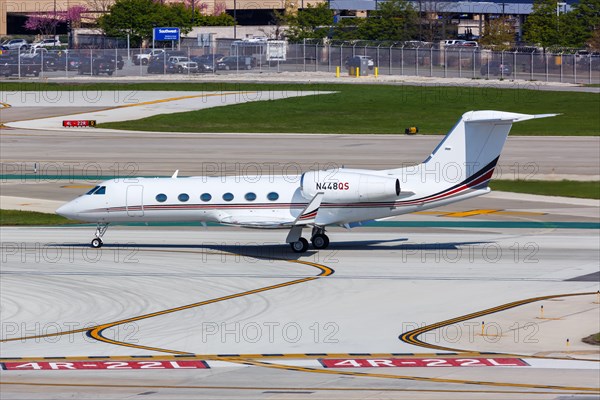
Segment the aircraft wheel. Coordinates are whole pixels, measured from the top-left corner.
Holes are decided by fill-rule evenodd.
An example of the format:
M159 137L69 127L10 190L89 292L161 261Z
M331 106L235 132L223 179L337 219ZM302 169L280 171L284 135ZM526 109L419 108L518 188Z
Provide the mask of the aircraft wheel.
M311 241L314 248L319 249L324 249L328 247L330 242L328 236L324 234L317 234L312 237Z
M91 242L91 247L96 249L102 247L103 243L101 239L97 238L94 238Z
M304 238L300 238L298 241L290 243L292 250L296 253L303 253L307 251L308 249L308 241Z

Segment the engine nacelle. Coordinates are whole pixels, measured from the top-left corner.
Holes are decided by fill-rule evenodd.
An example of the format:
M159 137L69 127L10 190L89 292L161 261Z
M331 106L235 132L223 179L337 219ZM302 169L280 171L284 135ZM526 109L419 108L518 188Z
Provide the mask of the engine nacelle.
M324 193L323 202L339 202L380 201L394 200L400 195L401 191L399 179L392 177L356 172L347 172L337 170L313 171L306 172L302 175L301 182L301 187L302 195L307 199L312 199L319 191Z

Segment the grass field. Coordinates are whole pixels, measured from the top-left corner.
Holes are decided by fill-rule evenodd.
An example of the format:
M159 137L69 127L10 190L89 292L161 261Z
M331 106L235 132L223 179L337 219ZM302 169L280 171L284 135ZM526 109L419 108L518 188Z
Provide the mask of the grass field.
M514 125L511 135L581 135L600 136L600 95L591 93L557 92L522 89L499 89L492 87L453 87L437 86L309 84L235 84L213 83L73 84L1 83L0 90L7 92L9 103L10 93L20 90L101 90L218 91L240 90L337 91L335 94L311 96L264 102L255 102L184 113L161 115L134 121L100 124L102 128L138 130L196 132L218 132L355 133L395 134L404 132L405 127L417 126L423 134L445 134L465 111L481 109L493 109L531 114L562 113L558 117L525 122Z
M43 213L37 212L13 210L6 210L0 209L0 226L14 226L37 225L53 225L74 224L79 222L69 220L56 214Z
M543 181L529 180L525 181L495 180L491 180L490 187L494 190L543 195L596 199L600 199L600 181L570 181L566 180L560 181Z

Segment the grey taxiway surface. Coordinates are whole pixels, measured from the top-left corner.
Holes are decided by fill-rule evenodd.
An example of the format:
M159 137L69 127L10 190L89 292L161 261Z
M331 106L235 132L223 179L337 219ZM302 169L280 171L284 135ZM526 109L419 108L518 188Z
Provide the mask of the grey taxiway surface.
M494 193L430 213L409 215L386 224L349 231L331 229L332 248L298 257L290 254L280 231L261 232L217 227L112 227L105 237L106 245L99 251L86 248L95 227L35 228L0 228L2 263L0 285L2 336L0 355L5 364L49 361L98 363L93 357L110 356L116 370L76 371L64 364L56 370L0 370L1 398L54 398L75 395L80 398L128 398L140 395L149 398L337 398L520 399L597 398L600 393L598 348L579 341L583 336L600 331L598 283L599 202ZM182 175L244 173L244 165L263 168L262 172L292 172L288 168L335 165L369 168L385 168L418 162L428 155L441 138L393 136L210 135L20 130L2 130L0 140L3 174L22 174L28 179L2 179L2 198L27 198L19 203L27 209L32 199L62 201L76 196L95 181L91 175L111 175L118 171L136 175L169 175L178 168ZM502 178L528 177L598 179L598 138L534 138L511 137L502 156ZM368 368L323 368L317 359L335 355L340 359L425 359L430 367ZM176 353L194 353L193 359L206 360L211 369L161 369L129 370L136 356L158 356L171 361ZM479 358L523 360L526 366L443 367L446 358L471 360ZM399 336L423 326L432 328L418 337L422 343ZM10 109L2 111L2 118L22 119Z

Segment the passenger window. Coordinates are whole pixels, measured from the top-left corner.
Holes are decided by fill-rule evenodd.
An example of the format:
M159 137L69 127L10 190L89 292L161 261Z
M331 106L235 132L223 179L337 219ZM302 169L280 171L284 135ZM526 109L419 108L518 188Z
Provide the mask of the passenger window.
M164 194L158 194L156 197L156 201L161 202L161 203L166 201L167 200L167 196Z
M228 202L233 200L234 199L234 195L231 193L225 193L223 196L223 200L228 201Z
M211 200L212 198L212 196L208 193L203 193L200 197L201 200L205 202L207 202Z
M189 195L185 193L183 193L178 196L178 200L181 202L187 202L189 199Z
M99 189L94 192L94 195L104 195L106 191L106 187L104 186L102 186L98 188Z
M255 193L250 192L245 195L245 199L248 201L254 201L256 198L257 197Z
M271 192L267 195L267 199L271 201L276 201L279 197L279 195L275 192Z

